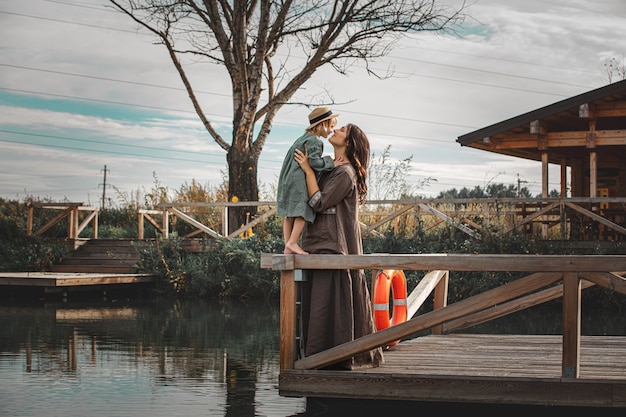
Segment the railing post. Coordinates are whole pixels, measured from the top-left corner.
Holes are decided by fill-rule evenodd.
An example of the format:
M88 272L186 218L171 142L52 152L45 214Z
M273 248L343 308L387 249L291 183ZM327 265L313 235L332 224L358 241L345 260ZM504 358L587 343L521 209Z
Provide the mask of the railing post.
M140 210L138 210L138 239L143 239L144 237L144 216L142 211Z
M449 270L443 278L439 281L434 290L433 311L447 306L447 302L449 282ZM439 335L443 334L443 323L432 327L432 334L436 334Z
M559 205L560 221L560 229L561 239L564 240L568 240L567 231L567 220L564 202L562 200Z
M163 238L167 239L169 236L169 210L167 207L163 206L162 208L163 212L162 216L163 228Z
M229 227L228 216L229 210L228 206L224 205L222 209L222 235L224 236L228 236L229 234Z
M33 219L34 207L35 206L30 205L28 208L27 228L27 235L28 237L32 236Z
M71 239L77 239L78 229L78 205L70 205L69 217L68 226L68 237Z
M92 221L92 228L93 232L92 237L93 239L97 239L98 237L98 225L99 211L97 208L95 211L95 214Z
M67 224L67 235L68 239L72 239L72 221L73 213L71 209L71 207L70 206L67 210L66 208Z
M280 294L280 369L293 369L297 355L296 332L296 305L297 295L294 269L281 271Z
M563 278L563 312L562 325L563 329L562 366L562 378L578 378L580 369L580 341L581 319L581 281L577 272L565 272Z

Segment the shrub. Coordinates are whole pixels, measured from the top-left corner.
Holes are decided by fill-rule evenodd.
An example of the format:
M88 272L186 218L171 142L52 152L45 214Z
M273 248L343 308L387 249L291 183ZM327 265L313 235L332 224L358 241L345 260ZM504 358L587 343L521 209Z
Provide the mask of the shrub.
M69 254L70 250L64 241L52 238L42 237L27 237L26 228L26 221L28 210L27 205L16 202L10 202L0 199L0 260L0 271L7 272L23 272L44 271L50 268L50 266Z
M158 239L155 245L142 249L139 271L158 275L158 290L173 295L224 299L277 298L279 293L279 276L278 272L259 268L259 254L264 253L282 251L282 240L274 238L266 239L255 235L247 239L218 240L212 239L203 241L203 251L196 253L187 251L183 248L181 239L175 233L167 239Z
M186 251L179 233L171 233L169 239L155 238L153 244L141 246L138 271L158 276L157 291L170 296L223 299L269 299L279 297L280 272L260 268L260 253L282 253L283 248L281 219L275 216L254 227L254 235L248 238L220 239L207 238L202 241L202 250L198 253ZM363 237L364 253L462 253L469 254L490 253L513 254L561 254L569 252L553 241L546 241L515 232L502 235L483 227L483 236L474 238L450 225L425 231L420 224L410 228L398 228L390 224L387 228ZM0 200L0 270L13 272L26 271L44 271L71 253L65 241L68 227L61 225L44 236L26 237L27 204ZM519 278L525 273L487 272L455 272L449 283L449 303L457 301ZM136 210L129 208L101 210L99 218L99 236L109 238L132 238L137 236ZM586 306L616 305L626 307L626 301L622 295L607 289L598 287L586 290L583 294ZM416 286L426 271L405 271L409 291ZM37 211L33 229L46 224L54 215L47 210ZM621 242L614 242L613 251L619 254ZM153 228L147 228L153 234L157 233Z

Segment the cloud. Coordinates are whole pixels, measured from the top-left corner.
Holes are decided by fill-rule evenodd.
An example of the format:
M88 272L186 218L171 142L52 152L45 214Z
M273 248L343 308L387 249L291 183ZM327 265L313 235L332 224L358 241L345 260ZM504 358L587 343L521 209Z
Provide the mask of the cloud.
M0 17L0 91L0 196L23 195L24 191L78 201L100 195L104 165L110 170L111 181L124 192L153 186L155 176L172 190L191 180L218 185L227 169L225 154L205 132L165 51L128 18L94 0L71 3L42 0L7 2ZM468 149L455 142L458 136L593 89L608 83L604 62L613 56L623 60L624 17L622 0L592 1L478 0L466 10L471 16L456 36L419 33L403 39L389 56L372 65L382 73L393 68L394 78L380 80L369 76L361 63L350 67L346 77L327 67L320 68L294 99L302 101L328 93L337 103L332 108L341 113L340 123L356 123L368 133L374 153L380 153L390 144L393 161L412 156L411 180L418 184L423 178L437 178L423 193L432 196L445 189L479 186L490 180L512 183L522 178L536 194L540 190L541 164ZM195 63L188 68L202 107L228 142L232 131L230 81L219 65ZM280 111L259 162L259 181L274 184L287 147L304 129L309 109L288 105Z

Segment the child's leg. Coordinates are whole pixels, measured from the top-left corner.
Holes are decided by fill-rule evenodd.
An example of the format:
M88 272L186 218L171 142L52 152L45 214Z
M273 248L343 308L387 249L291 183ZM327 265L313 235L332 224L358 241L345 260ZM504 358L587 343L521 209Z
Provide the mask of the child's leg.
M301 217L296 218L292 218L293 222L293 227L288 238L285 243L284 254L308 254L299 246L298 242L299 240L305 225L305 220Z
M295 218L293 217L285 217L283 220L283 238L286 244L289 241L294 227L294 222Z

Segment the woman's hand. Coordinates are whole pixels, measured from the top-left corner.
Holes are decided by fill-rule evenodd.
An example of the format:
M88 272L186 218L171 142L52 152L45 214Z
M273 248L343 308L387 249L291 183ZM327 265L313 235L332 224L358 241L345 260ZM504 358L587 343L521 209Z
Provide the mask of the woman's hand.
M345 164L350 162L345 158L346 157L341 156L335 159L334 160L334 167L336 167Z
M298 149L295 149L294 156L294 158L301 168L305 173L309 172L313 172L313 170L310 164L308 157L308 152L305 146L305 153Z

